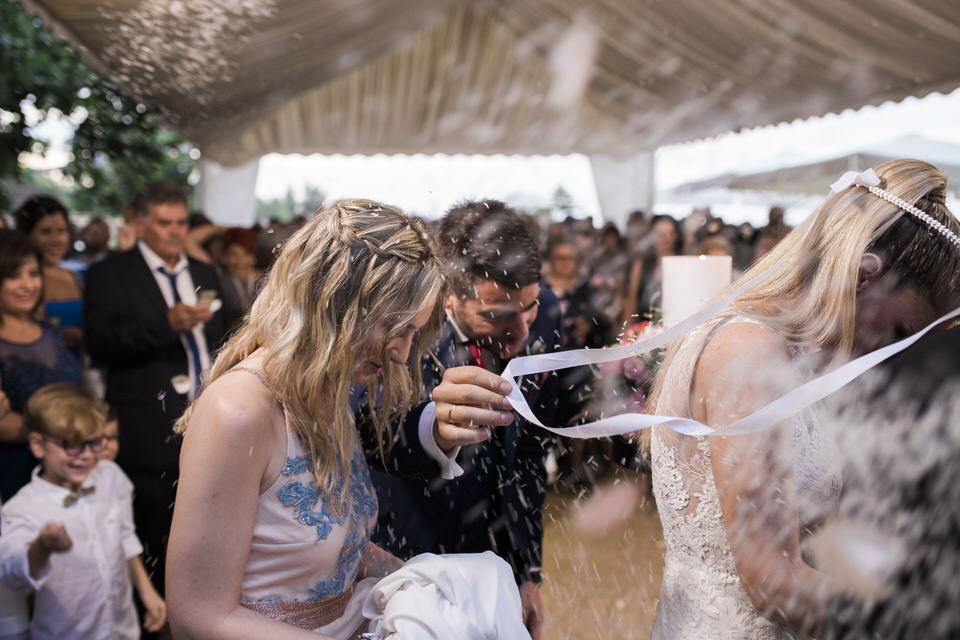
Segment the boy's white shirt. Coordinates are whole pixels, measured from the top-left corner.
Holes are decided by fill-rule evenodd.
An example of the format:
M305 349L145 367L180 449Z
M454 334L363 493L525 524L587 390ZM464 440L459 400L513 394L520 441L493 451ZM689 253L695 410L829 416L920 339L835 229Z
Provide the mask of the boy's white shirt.
M135 534L132 515L132 484L116 464L101 460L83 486L94 486L96 491L82 497L68 508L62 505L69 490L41 479L35 468L31 481L3 506L0 512L0 579L13 590L35 590L35 604L30 636L36 640L51 638L86 640L140 638L140 632L126 560L141 554L142 547ZM26 551L47 522L62 522L73 543L71 549L63 553L54 553L36 580L30 576Z

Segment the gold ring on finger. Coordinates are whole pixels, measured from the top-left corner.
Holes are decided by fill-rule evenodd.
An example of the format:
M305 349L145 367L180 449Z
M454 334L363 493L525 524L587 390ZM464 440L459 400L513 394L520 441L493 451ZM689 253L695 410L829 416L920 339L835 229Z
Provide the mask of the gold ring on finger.
M453 416L453 412L454 408L452 405L448 411L448 423L452 424L454 423Z

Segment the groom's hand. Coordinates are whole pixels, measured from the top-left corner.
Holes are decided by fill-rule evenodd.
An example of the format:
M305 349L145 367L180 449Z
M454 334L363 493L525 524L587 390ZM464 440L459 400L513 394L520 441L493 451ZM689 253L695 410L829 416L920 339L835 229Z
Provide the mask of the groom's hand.
M542 628L543 620L543 613L538 586L533 582L527 581L520 584L520 593L524 624L531 636L532 640L538 640Z
M436 419L434 425L434 437L440 449L446 452L457 446L465 446L484 441L490 437L490 427L508 425L513 421L512 406L506 397L513 387L509 381L480 367L472 366L451 367L445 371L441 382L433 391L432 396L436 406Z

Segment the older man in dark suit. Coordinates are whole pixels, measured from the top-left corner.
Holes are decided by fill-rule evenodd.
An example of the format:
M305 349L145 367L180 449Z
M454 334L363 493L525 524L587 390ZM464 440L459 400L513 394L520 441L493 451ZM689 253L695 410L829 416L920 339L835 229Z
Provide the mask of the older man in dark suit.
M163 564L178 476L179 442L171 427L198 392L202 372L210 365L210 354L221 342L225 332L224 314L211 308L211 300L219 297L218 279L213 267L187 257L183 250L187 229L187 192L182 186L169 182L150 182L139 191L133 203L138 241L134 249L112 256L92 266L88 274L84 300L84 332L87 351L106 368L106 399L117 411L120 439L119 462L135 486L134 515L136 527L145 549L145 564L160 592L163 588Z
M536 639L543 619L539 596L545 466L550 434L514 415L505 397L511 385L498 375L510 358L526 353L558 350L561 343L561 315L555 295L540 287L540 249L517 213L499 201L465 202L451 209L440 223L435 239L449 284L441 341L422 363L424 402L409 413L385 462L386 472L371 472L380 502L380 518L373 540L404 559L423 552L450 553L493 551L512 564L520 590L526 624ZM522 380L521 386L532 409L547 425L552 422L558 394L557 376L544 374ZM371 462L378 465L378 453L368 444Z

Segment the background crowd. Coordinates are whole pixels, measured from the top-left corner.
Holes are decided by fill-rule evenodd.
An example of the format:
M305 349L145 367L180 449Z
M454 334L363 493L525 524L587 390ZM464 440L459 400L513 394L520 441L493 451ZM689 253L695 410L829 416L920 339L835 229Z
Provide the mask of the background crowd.
M772 206L768 224L755 229L750 223L730 224L711 214L709 208L696 208L684 219L641 211L631 213L625 231L610 222L598 229L591 219L568 218L554 223L541 216L521 215L532 237L538 242L543 261L543 283L559 298L563 315L563 348L612 346L646 324L659 322L661 258L676 255L732 255L734 274L742 272L792 230L784 221L783 208ZM0 216L0 224L27 236L41 255L44 300L37 316L82 367L84 384L102 397L104 390L101 367L82 347L82 293L88 268L112 254L135 247L137 233L131 213L124 222L93 216L80 228L63 205L51 197L38 195L25 200L11 215ZM278 247L308 220L302 214L287 222L264 220L250 227L225 227L212 223L200 210L190 213L184 240L185 254L216 269L226 327L235 328L251 305L262 274L270 266ZM577 368L565 371L560 400L557 423L567 425L587 418L600 391L629 396L642 389L632 400L642 411L644 375L604 376L603 386L596 388L594 372ZM568 473L569 487L586 488L613 462L626 463L631 447L617 447L608 442L590 442L585 456L583 440L558 449L561 474ZM16 387L21 376L3 375L3 388L16 412L22 410L30 392ZM76 380L76 375L60 372L28 385L30 391L54 380ZM8 353L19 349L11 343L0 342L0 355L7 363ZM15 492L15 484L2 490L5 500ZM65 358L59 366L70 368L74 362ZM12 438L2 434L4 447ZM429 230L436 223L424 220Z

